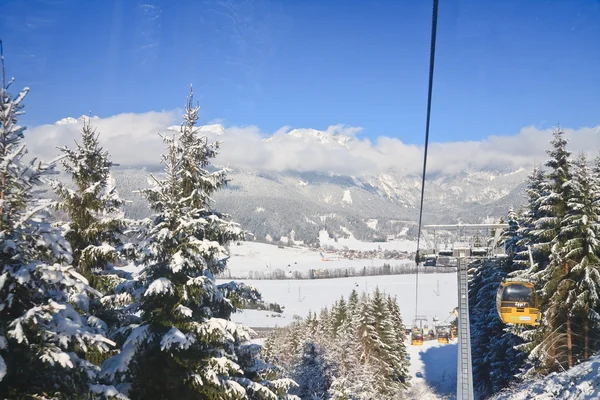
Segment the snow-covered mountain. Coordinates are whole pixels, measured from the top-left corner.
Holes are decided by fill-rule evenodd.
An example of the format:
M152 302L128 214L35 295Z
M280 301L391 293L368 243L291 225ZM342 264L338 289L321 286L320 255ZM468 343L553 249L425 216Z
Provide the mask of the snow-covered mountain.
M228 213L246 229L250 230L260 241L268 236L276 240L294 231L296 239L316 243L319 230L325 227L332 234L343 235L346 229L359 239L367 240L402 234L415 235L420 191L420 179L416 177L402 177L389 174L360 177L334 175L315 172L276 172L233 169L230 175L231 181L227 189L214 195L218 209ZM492 175L488 172L471 172L453 176L438 177L426 183L424 218L425 223L477 223L504 216L511 207L517 209L525 203L524 191L527 171L511 174ZM143 203L132 191L146 186L149 171L137 169L114 170L117 186L122 196L133 201L128 207L129 214L138 217L145 216L148 212Z
M320 171L302 171L287 169L279 172L269 168L268 160L264 160L264 168L259 165L236 165L235 160L225 160L231 170L229 187L214 196L218 209L228 213L261 241L268 236L276 240L294 231L296 239L316 243L319 230L326 227L332 235L344 235L348 230L358 239L386 238L390 234L414 234L420 196L421 180L420 175L407 173L401 167L350 175ZM525 203L524 190L528 169L521 168L514 170L463 170L457 173L433 173L427 178L424 217L425 223L481 222L506 215L509 208L518 208ZM308 145L314 152L357 152L356 138L344 135L334 130L295 129L288 132L280 132L270 137L260 139L267 147L287 141ZM113 171L122 196L133 201L128 207L128 214L138 217L146 215L148 211L139 197L130 193L147 185L148 169L162 170L149 166L145 169L125 169ZM222 151L239 137L218 124L199 127L200 131L214 140L224 141ZM56 123L71 123L72 119L67 118ZM179 126L171 126L168 130L179 130Z
M348 143L352 141L352 137L347 136L336 133L326 132L313 129L293 129L285 135L288 137L292 137L303 141L306 143L311 143L335 147L341 147L348 148ZM275 135L264 139L267 142L276 142L282 140L282 136Z

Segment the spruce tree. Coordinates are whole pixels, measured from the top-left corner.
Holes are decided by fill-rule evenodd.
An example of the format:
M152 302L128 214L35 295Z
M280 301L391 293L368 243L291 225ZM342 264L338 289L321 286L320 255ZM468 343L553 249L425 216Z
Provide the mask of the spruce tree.
M128 323L131 317L125 310L133 301L132 290L136 285L129 274L114 267L125 263L125 234L128 224L124 217L122 209L124 202L119 196L110 173L115 164L110 161L109 154L99 145L99 135L86 120L81 131L81 140L74 149L65 146L59 148L62 153L61 161L64 169L71 177L72 188L58 180L51 181L51 185L58 196L57 208L63 212L67 220L61 224L65 237L70 244L73 256L73 266L89 281L91 286L103 294L102 298L95 298L80 297L73 299L82 312L99 318L98 324L107 324L107 329L111 334L122 325Z
M72 260L69 245L58 230L53 228L49 221L50 202L41 199L36 190L55 170L55 163L46 164L35 159L26 162L27 149L23 142L25 127L18 125L18 116L23 113L23 101L29 89L25 88L14 98L8 90L12 80L6 84L4 74L4 61L2 57L2 86L0 90L0 397L14 399L37 398L78 399L89 398L89 393L99 368L85 360L86 353L93 350L105 353L114 344L102 334L102 328L96 326L94 319L82 317L70 303L69 299L85 296L87 292L98 294L78 272L69 264ZM93 392L103 393L105 387L95 386Z
M539 235L541 231L536 229L539 219L547 215L541 208L541 202L548 193L548 189L545 179L545 175L542 169L536 166L528 178L528 183L526 191L527 195L527 206L518 219L520 220L517 232L519 239L517 243L518 248L516 253L513 257L516 271L523 270L530 274L539 269L530 265L529 253L528 246L531 246L532 254L537 265L542 268L546 265L549 254L547 250L540 248L536 245L543 242ZM514 275L524 275L516 272Z
M195 126L199 108L194 107L191 92L179 134L172 138L163 136L167 151L162 157L166 176L162 179L153 176L154 187L142 191L155 215L143 241L144 253L140 261L143 268L143 294L140 299L141 323L132 329L119 355L106 361L103 367L105 376L112 380L131 384L129 394L132 399L153 398L195 398L252 399L285 398L292 381L268 381L254 371L249 375L240 364L240 352L249 338L249 331L241 325L231 322L230 315L236 309L230 298L224 295L225 287L216 285L214 277L225 269L228 253L226 246L230 241L243 239L243 232L227 216L212 209L211 194L227 185L226 169L208 172L211 159L215 157L218 144L210 143L205 136L200 136ZM233 288L229 283L226 287L231 293Z
M568 212L563 224L563 229L569 237L565 244L564 251L564 257L571 266L568 275L563 278L568 279L575 283L570 287L566 303L571 306L573 313L578 315L582 323L575 326L579 334L576 338L583 338L583 343L579 343L579 358L587 359L598 349L590 345L590 336L597 336L599 331L600 289L600 245L597 238L600 232L598 226L599 218L597 205L595 201L600 190L598 183L588 165L587 158L582 154L574 164L573 178L568 184L570 188L570 197L568 203Z
M403 378L401 371L403 364L402 354L396 350L396 333L394 327L394 322L386 298L377 286L372 299L372 307L374 316L375 330L380 340L377 351L376 358L378 359L379 373L385 382L381 390L382 395L391 396L399 391L403 386Z
M550 254L548 262L541 265L532 277L541 289L540 297L543 314L540 326L533 332L528 332L524 337L531 340L532 349L529 357L537 367L536 369L553 370L559 365L573 366L571 328L572 303L567 303L571 282L568 277L571 265L565 257L564 244L570 237L570 233L564 229L564 220L568 212L568 201L571 189L567 183L571 180L570 152L566 150L567 141L564 136L564 132L559 128L553 132L552 149L548 151L550 158L546 165L548 169L546 187L547 193L540 198L540 209L542 216L536 220L534 233L539 241L535 244L535 248Z
M317 344L316 341L310 340L305 343L302 353L302 356L299 364L294 374L294 377L299 386L294 392L298 396L302 399L319 399L324 398L329 391L332 378L330 370L332 368L326 357L325 352L322 347Z
M391 345L391 351L397 356L399 363L394 366L394 379L402 383L405 387L408 385L410 377L409 375L408 368L409 364L405 341L406 341L405 333L403 329L403 321L400 309L396 299L388 295L387 300L387 307L392 326L393 334Z
M61 161L65 170L71 177L75 189L69 188L61 182L56 180L51 183L60 200L57 204L60 210L64 211L68 219L65 228L65 237L71 245L73 257L73 264L93 285L98 278L97 274L113 267L119 260L118 250L122 245L122 238L126 226L122 209L124 202L119 198L116 188L112 185L110 171L114 164L110 161L108 153L99 145L99 136L89 123L84 121L84 125L81 131L81 143L76 143L76 148L71 150L68 146L58 147L63 154Z

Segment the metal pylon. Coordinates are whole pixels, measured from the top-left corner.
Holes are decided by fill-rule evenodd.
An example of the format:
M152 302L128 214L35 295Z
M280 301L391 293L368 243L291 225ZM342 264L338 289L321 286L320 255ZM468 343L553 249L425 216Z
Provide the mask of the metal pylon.
M458 321L458 339L457 384L457 400L474 400L472 373L471 346L470 335L469 313L468 300L468 275L467 271L468 263L466 257L458 257L458 298L459 302Z

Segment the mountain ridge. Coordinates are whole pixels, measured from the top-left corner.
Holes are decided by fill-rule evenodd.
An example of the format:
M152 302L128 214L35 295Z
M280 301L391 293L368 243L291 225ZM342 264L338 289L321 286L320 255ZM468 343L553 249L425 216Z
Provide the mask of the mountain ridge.
M270 168L269 159L264 159L264 168L224 162L217 157L214 166L228 164L230 181L228 187L214 195L215 208L229 214L259 241L288 237L293 230L296 239L316 244L319 230L327 229L331 236L347 236L349 231L357 238L364 240L382 240L390 235L415 234L421 190L421 174L408 172L400 166L344 173L337 171L312 169L296 170L292 168L277 170ZM524 189L528 172L525 167L514 168L459 169L455 172L437 172L427 174L425 190L424 223L484 222L505 216L510 207L517 209L525 203ZM358 131L335 125L326 131L314 129L283 129L271 136L262 138L260 142L272 145L289 140L309 145L311 150L341 154L359 152L362 141L356 137ZM132 202L125 208L129 216L139 218L150 215L140 196L133 195L133 191L146 187L149 170L160 172L158 165L149 165L144 168L117 168L113 172L120 194ZM198 131L210 140L226 141L222 149L232 140L238 140L236 133L220 124L197 126ZM90 117L83 116L78 119L62 119L79 123ZM178 125L166 127L167 131L180 130ZM378 160L367 160L376 166ZM347 130L353 135L344 135ZM291 154L280 154L285 157Z

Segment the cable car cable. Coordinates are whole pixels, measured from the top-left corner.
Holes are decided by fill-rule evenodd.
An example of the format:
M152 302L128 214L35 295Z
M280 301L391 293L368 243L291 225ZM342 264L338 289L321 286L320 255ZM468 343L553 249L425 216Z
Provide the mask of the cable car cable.
M420 205L417 242L416 259L415 259L417 267L416 274L416 291L415 314L416 319L418 308L418 282L419 275L418 266L420 261L419 250L421 235L422 221L424 198L425 178L427 163L429 136L431 111L432 93L434 70L437 25L438 5L438 0L433 0L433 6L430 53L429 79L427 109L425 139L424 151Z

